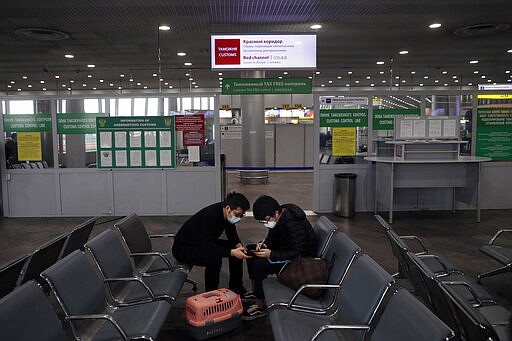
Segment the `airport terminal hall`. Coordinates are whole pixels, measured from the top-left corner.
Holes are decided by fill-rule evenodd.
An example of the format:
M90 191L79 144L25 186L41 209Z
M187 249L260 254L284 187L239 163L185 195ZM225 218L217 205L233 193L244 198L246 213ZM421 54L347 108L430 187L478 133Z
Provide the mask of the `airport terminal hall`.
M512 341L512 0L67 0L4 1L0 13L0 206L0 340L33 341L106 340L347 341Z

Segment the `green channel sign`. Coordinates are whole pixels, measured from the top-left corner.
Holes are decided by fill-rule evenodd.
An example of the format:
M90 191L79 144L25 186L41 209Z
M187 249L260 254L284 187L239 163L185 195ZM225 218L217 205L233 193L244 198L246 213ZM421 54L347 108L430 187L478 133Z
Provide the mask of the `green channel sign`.
M477 120L476 149L476 155L479 156L489 157L496 161L505 161L512 160L512 108L483 108L478 109Z
M368 126L368 109L320 109L320 127L363 127Z
M226 95L241 94L308 94L312 93L312 80L308 78L289 78L285 79L271 78L243 78L239 79L227 78L222 80L222 94Z
M4 125L4 131L13 132L48 132L52 131L52 121L51 114L24 114L22 115L3 115Z
M102 113L57 113L57 128L58 134L96 134L96 117L106 116Z
M372 119L373 126L373 130L394 130L394 117L399 115L406 116L420 116L420 108L414 109L373 109L373 121Z

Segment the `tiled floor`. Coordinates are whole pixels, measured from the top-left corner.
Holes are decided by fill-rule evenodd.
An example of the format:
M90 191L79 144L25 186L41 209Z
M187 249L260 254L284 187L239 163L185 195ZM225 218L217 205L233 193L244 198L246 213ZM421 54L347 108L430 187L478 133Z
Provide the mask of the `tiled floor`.
M475 223L475 211L439 212L422 211L418 212L396 212L393 227L400 234L407 235L414 234L422 237L427 247L445 256L461 268L467 275L472 276L498 266L495 262L478 252L478 248L483 244L500 228L511 228L512 210L483 210L481 223ZM85 220L85 218L0 218L0 263L4 263L18 256L32 251L50 238L70 229L75 225ZM252 203L259 195L266 194L272 195L282 203L292 202L308 210L312 208L313 176L311 172L285 172L272 174L268 185L240 185L236 173L228 173L228 191L235 190L245 194ZM358 213L351 219L338 217L332 214L326 215L337 225L339 230L345 232L367 253L392 274L396 271L396 261L393 256L383 230L370 212ZM180 298L174 306L161 340L193 340L188 334L182 318L185 298L193 293L189 286L185 285ZM245 323L236 331L218 338L224 340L272 340L271 324L265 318ZM497 301L509 309L512 307L512 272L483 280L483 286L494 296ZM151 232L175 232L188 217L184 216L142 217L146 225ZM239 234L242 240L247 243L262 239L266 233L265 228L250 217L246 217L238 224ZM93 230L93 236L112 226L114 217L102 217ZM192 278L203 282L203 268L195 267L190 274ZM221 286L227 286L227 266L222 269ZM316 220L317 216L310 216L311 223ZM156 245L165 249L169 245ZM201 284L198 290L204 290Z

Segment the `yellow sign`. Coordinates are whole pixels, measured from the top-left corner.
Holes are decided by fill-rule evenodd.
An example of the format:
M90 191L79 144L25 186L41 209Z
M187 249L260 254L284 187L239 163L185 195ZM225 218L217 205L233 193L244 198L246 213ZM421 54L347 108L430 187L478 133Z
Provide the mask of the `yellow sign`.
M512 94L478 94L477 98L480 99L512 99Z
M290 104L283 104L280 106L284 109L289 109L290 108Z
M223 110L228 110L232 107L228 104L223 104L219 107Z
M41 132L18 132L17 136L18 156L18 160L23 161L42 161L42 155Z
M347 128L332 128L332 156L355 156L356 152L356 127L349 127Z
M296 109L300 109L304 106L301 104L294 104L294 108Z

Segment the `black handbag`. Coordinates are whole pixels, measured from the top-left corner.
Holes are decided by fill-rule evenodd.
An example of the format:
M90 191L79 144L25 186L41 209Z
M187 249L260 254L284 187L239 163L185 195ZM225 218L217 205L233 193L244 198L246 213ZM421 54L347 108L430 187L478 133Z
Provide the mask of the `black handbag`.
M303 284L326 284L329 276L332 265L322 259L305 256L297 256L291 263L287 264L283 270L279 273L278 278L282 283L295 290L299 289ZM314 299L318 299L321 296L324 289L320 288L306 288L300 292Z

